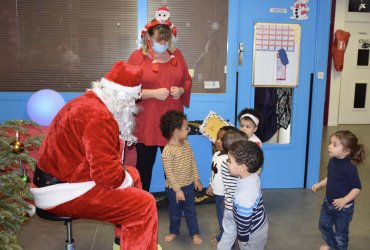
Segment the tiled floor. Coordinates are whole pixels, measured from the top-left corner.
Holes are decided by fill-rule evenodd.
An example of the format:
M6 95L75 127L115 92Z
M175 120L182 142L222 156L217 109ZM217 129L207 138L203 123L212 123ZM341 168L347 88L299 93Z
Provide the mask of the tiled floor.
M303 250L309 250L318 249L322 242L317 226L321 204L325 190L314 193L308 189L275 189L273 190L264 190L264 200L270 227L266 250L284 250L288 249ZM195 247L188 236L185 220L182 225L180 235L173 243L167 244L162 240L168 229L168 215L166 206L158 208L159 224L159 242L164 250L197 249L216 249L216 243L210 243L210 239L217 233L217 222L214 204L197 206L198 219L204 244ZM359 167L359 171L363 189L356 202L356 207L350 230L350 250L370 250L370 204L369 200L370 192L370 159L367 159L366 163ZM63 223L45 221L35 216L25 224L20 238L24 250L53 250L64 249L65 229ZM78 220L73 223L73 232L77 250L112 250L113 232L113 226L107 223L101 223L89 220ZM339 129L349 129L356 134L365 145L370 150L370 125L340 125L342 126L324 128L322 147L321 176L326 176L327 148L330 134Z

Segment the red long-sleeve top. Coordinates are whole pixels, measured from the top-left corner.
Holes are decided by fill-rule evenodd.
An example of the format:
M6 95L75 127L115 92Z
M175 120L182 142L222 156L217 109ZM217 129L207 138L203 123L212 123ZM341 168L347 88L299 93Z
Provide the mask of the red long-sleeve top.
M182 87L185 92L179 99L173 99L171 95L165 100L161 100L150 98L141 100L138 104L142 109L136 118L136 135L139 142L149 146L157 145L163 147L166 143L166 139L163 137L159 127L160 121L160 117L169 110L174 110L183 111L184 107L188 107L190 102L190 96L192 81L188 71L188 68L182 53L176 48L173 54L177 61L177 65L173 66L170 61L165 63L159 63L159 72L152 72L152 59L145 55L143 55L141 49L137 49L129 58L128 63L141 66L143 68L142 89L150 89L167 88L169 91L172 86Z

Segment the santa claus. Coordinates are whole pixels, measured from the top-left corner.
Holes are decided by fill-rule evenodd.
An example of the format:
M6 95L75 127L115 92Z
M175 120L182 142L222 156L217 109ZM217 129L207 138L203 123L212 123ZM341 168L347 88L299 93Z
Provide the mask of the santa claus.
M140 97L142 72L141 67L127 64L123 61L118 61L100 82L93 82L93 87L84 94L67 103L55 117L44 140L39 152L39 157L31 190L37 207L57 215L98 220L112 223L116 225L116 235L119 239L120 249L147 249L157 249L157 211L154 197L149 193L141 189L141 184L137 170L131 166L122 166L120 155L120 138L130 144L136 140L132 133L134 129L134 114L138 111L135 102Z

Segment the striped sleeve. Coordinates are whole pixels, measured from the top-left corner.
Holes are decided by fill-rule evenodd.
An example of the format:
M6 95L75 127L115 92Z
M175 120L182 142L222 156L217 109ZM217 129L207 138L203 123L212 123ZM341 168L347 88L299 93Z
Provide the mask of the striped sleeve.
M238 239L243 242L249 242L249 236L261 227L266 221L266 216L263 204L262 193L258 198L252 206L244 206L235 202L234 205L234 216L237 226Z
M224 159L226 160L222 162L222 168L221 166L222 174L222 179L224 187L224 195L225 208L231 210L233 209L233 199L235 192L235 191L237 184L238 178L230 175L230 174L227 163L227 159Z
M179 190L181 187L176 179L176 173L174 173L174 156L172 151L165 147L162 154L162 161L166 177L166 181L168 182L170 187L175 191Z
M189 156L191 161L191 165L194 177L194 181L200 179L199 176L197 166L194 155L191 149L189 142L186 140L185 142L188 150L189 152Z
M184 143L177 145L166 145L162 153L162 161L164 169L166 176L166 186L176 191L182 187L188 185L192 183L199 178L197 167L194 156L189 143L185 139Z

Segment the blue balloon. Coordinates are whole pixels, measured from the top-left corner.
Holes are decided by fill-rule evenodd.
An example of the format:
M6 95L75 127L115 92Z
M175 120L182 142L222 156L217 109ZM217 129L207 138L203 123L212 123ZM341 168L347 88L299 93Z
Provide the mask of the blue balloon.
M49 126L51 122L55 116L64 105L65 101L63 97L57 92L53 90L48 89L44 89L36 92L31 96L27 103L27 113L30 119L41 126Z

